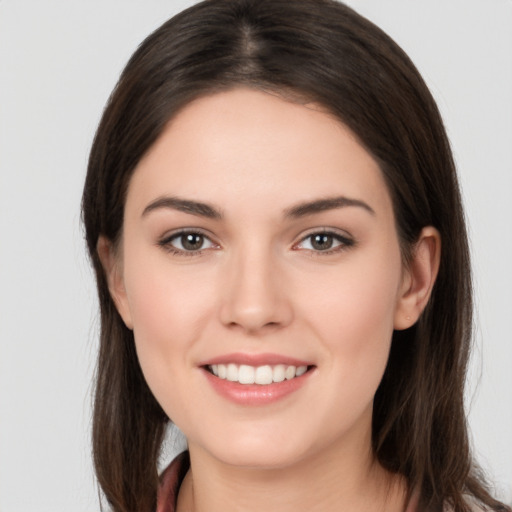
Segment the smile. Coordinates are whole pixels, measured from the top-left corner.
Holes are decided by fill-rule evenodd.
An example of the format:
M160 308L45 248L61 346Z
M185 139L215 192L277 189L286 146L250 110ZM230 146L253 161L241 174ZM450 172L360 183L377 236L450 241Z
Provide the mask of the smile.
M247 406L263 406L279 401L290 395L294 394L307 384L316 372L317 366L313 361L305 359L298 359L289 355L270 353L251 354L247 353L230 353L200 361L198 365L210 386L216 393L225 399L238 405Z
M214 364L207 367L210 372L220 379L245 385L257 384L258 385L269 385L273 383L279 383L287 380L291 380L304 374L308 370L308 366L302 366L286 365L282 364L274 365L253 366L242 364L240 365L231 363L229 364Z

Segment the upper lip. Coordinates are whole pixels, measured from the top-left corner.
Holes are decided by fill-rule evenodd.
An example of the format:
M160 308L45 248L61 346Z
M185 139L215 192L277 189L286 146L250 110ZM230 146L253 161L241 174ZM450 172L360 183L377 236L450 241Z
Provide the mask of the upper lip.
M291 366L312 366L311 362L283 355L271 353L252 354L244 353L232 353L230 354L220 355L201 362L198 366L209 366L217 364L232 364L253 366L255 367L267 365L273 366L281 364Z

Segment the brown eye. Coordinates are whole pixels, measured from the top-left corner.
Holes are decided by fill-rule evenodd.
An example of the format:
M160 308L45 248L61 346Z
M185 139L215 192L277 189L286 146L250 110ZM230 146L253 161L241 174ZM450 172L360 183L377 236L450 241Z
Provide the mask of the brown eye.
M199 253L203 250L217 247L207 236L199 232L191 231L181 231L163 239L158 244L173 253L178 254L187 254L192 255L195 253Z
M300 243L295 246L296 249L306 250L318 253L328 253L341 251L354 245L354 240L346 236L333 232L322 231L320 232L312 233L302 239Z
M196 233L187 233L189 234L184 234L180 236L180 241L183 248L188 251L196 251L201 249L203 245L204 241L204 236L200 234Z
M332 248L334 241L334 237L329 234L316 234L311 237L311 246L316 250L322 251Z

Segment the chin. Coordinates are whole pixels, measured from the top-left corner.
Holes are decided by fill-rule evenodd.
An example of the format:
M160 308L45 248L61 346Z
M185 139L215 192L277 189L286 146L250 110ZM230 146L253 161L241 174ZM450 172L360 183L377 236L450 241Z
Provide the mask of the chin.
M294 439L289 436L277 435L275 430L268 436L254 433L247 433L243 436L229 435L218 437L211 443L202 444L201 450L209 452L215 459L227 465L250 469L280 469L294 466L310 456L320 447L311 446L305 439Z
M268 447L261 449L254 449L243 447L242 448L228 451L224 451L221 453L215 454L217 459L221 462L228 465L249 469L262 469L269 470L274 469L276 470L290 467L301 461L305 455L304 453L289 453L281 451L277 451Z

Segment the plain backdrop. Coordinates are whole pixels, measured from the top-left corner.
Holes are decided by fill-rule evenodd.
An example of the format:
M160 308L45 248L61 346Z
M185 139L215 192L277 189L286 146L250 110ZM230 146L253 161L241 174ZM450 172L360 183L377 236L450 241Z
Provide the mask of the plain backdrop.
M91 386L97 342L97 308L94 284L85 253L80 222L79 205L89 147L104 105L125 62L142 39L167 18L194 2L171 0L0 0L0 512L22 512L99 511L90 453ZM467 398L475 451L496 484L499 496L512 500L512 338L510 323L512 310L512 0L354 0L349 3L389 33L406 50L425 77L443 113L459 169L471 235L477 304L476 337Z

